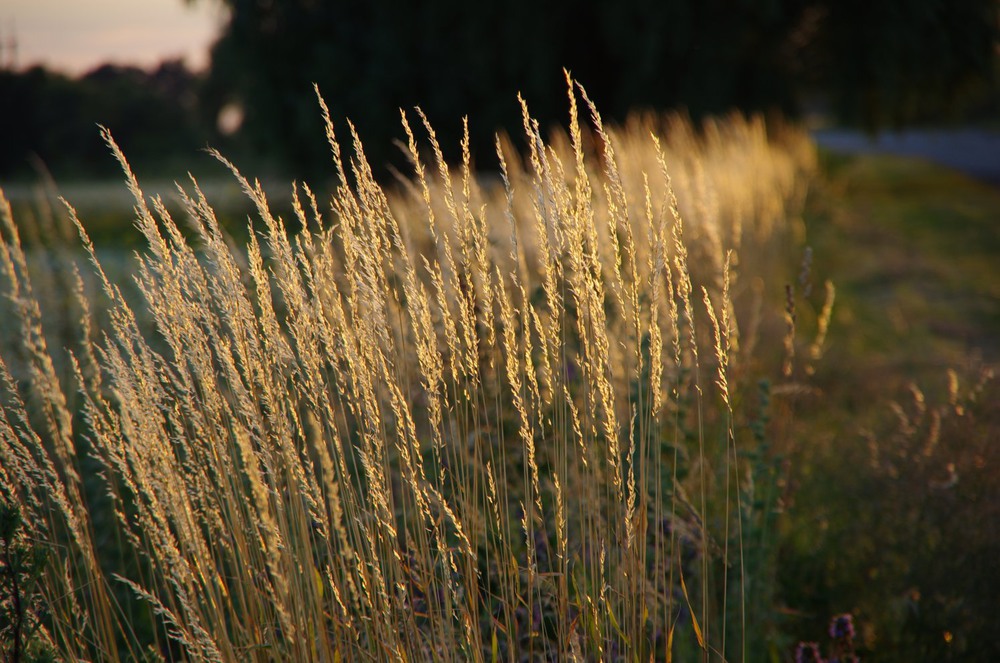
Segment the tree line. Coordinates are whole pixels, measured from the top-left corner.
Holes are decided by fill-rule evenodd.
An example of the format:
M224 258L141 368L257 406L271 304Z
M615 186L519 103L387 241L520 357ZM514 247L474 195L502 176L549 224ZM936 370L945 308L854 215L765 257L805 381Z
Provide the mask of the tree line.
M402 161L392 141L402 138L398 110L421 106L437 129L444 146L457 145L463 116L469 116L475 154L489 156L495 131L520 132L519 92L541 122L562 122L566 113L563 68L571 70L606 117L619 120L635 109L685 109L694 117L737 109L797 115L817 104L848 123L875 129L953 118L1000 108L997 80L1000 6L997 0L582 0L433 1L417 3L406 0L184 0L224 3L229 17L212 51L210 69L197 77L174 64L144 75L106 67L73 82L43 71L0 74L4 126L20 135L4 152L0 174L25 161L26 140L41 158L88 162L100 148L93 122L109 125L136 161L211 143L300 177L331 172L313 85L318 83L342 136L347 134L346 118L355 125L376 168ZM226 109L238 109L242 122L233 137L221 135L215 119Z
M75 78L38 66L22 71L0 70L0 124L4 133L0 158L0 176L32 178L48 170L58 177L113 176L118 170L99 134L98 125L108 126L138 165L154 167L165 158L203 146L211 135L201 117L198 91L202 79L178 61L165 61L151 71L107 64Z

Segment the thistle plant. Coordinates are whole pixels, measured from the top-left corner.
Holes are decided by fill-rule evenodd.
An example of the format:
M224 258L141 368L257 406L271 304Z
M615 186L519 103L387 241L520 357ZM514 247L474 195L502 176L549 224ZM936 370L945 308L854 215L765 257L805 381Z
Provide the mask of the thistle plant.
M795 663L860 663L860 659L855 652L855 629L852 615L848 613L835 616L831 621L827 632L830 639L827 658L822 658L820 644L816 642L800 642L796 648L795 657Z

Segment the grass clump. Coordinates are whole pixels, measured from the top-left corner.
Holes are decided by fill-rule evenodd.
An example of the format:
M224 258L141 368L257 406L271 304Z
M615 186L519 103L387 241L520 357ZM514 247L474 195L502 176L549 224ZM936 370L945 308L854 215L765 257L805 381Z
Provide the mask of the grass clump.
M73 339L53 351L16 224L4 204L1 265L18 335L3 360L0 477L24 512L30 536L63 552L47 564L42 584L47 636L65 658L182 660L553 660L742 659L777 645L769 600L775 515L780 505L780 473L765 426L770 387L756 384L761 374L791 381L800 371L792 314L771 313L760 278L783 251L815 160L804 134L788 129L769 137L762 120L727 117L698 134L681 119L639 121L623 130L606 129L592 103L571 87L569 131L546 142L524 104L527 153L520 159L498 138L499 184L475 179L466 139L461 166L451 171L424 116L401 115L414 175L395 195L376 183L354 130L346 158L320 98L338 180L326 203L304 185L294 187L295 236L274 213L262 189L226 162L256 208L262 230L235 250L196 182L178 190L189 230L183 230L160 198L147 199L112 138L104 135L124 168L146 249L136 257L134 300L105 271L73 208L66 206L93 269L68 270L78 318ZM419 147L414 119L427 135L429 161ZM577 104L582 97L591 127L580 126ZM766 369L769 352L788 370ZM95 278L100 299L86 295Z
M802 440L788 454L789 516L783 520L778 593L788 610L786 629L809 641L823 632L830 615L851 611L857 622L857 651L866 661L935 660L993 661L999 654L996 639L987 635L998 580L987 562L997 549L996 528L987 526L1000 503L995 474L998 398L996 383L997 281L995 275L997 191L953 172L921 162L869 155L834 159L827 155L807 211L807 231L818 268L837 282L837 304L832 317L823 360L810 380L811 391L796 395L795 439Z
M20 510L17 505L4 500L0 504L0 659L6 663L26 661L37 662L54 660L54 653L49 642L42 637L36 637L41 631L44 608L35 591L46 562L47 550L41 543L25 540Z

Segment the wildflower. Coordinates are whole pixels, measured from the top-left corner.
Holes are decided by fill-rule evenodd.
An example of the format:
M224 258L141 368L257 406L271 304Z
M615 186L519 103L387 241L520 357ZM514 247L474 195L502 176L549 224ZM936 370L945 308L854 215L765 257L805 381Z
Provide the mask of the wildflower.
M815 642L800 642L795 653L795 663L860 663L860 659L855 653L855 648L853 640L855 633L852 614L845 613L832 618L829 628L829 635L832 641L827 651L829 658L824 659L821 654L819 644Z
M795 663L824 663L821 656L818 643L814 642L800 642L796 649L795 658Z
M847 613L834 617L830 625L829 633L830 637L836 640L844 639L845 640L853 640L855 632L852 615Z

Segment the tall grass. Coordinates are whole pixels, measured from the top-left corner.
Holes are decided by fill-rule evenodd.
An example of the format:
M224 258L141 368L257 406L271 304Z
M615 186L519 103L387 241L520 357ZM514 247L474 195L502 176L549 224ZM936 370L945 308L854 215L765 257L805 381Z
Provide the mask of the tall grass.
M450 169L423 114L401 114L414 174L396 194L377 184L353 127L346 155L320 98L338 183L323 201L306 185L294 186L293 207L300 233L291 236L260 188L219 155L257 208L259 228L243 250L232 247L196 181L176 190L185 208L184 228L159 198L147 199L110 134L104 136L124 169L146 248L136 258L137 302L106 272L72 207L65 205L92 265L69 270L75 334L55 348L31 276L35 271L5 199L0 259L17 333L0 366L4 394L0 432L0 493L21 506L32 537L56 549L38 590L49 613L42 636L68 659L235 660L747 660L760 641L760 618L749 609L767 576L758 545L766 546L775 487L764 478L763 424L754 378L765 373L754 351L770 319L760 275L797 214L815 158L804 134L788 128L769 136L762 119L733 116L707 124L701 133L681 117L637 120L622 129L607 128L583 91L570 87L569 131L546 140L524 104L525 155L498 137L499 179L476 178L466 138L459 167Z

